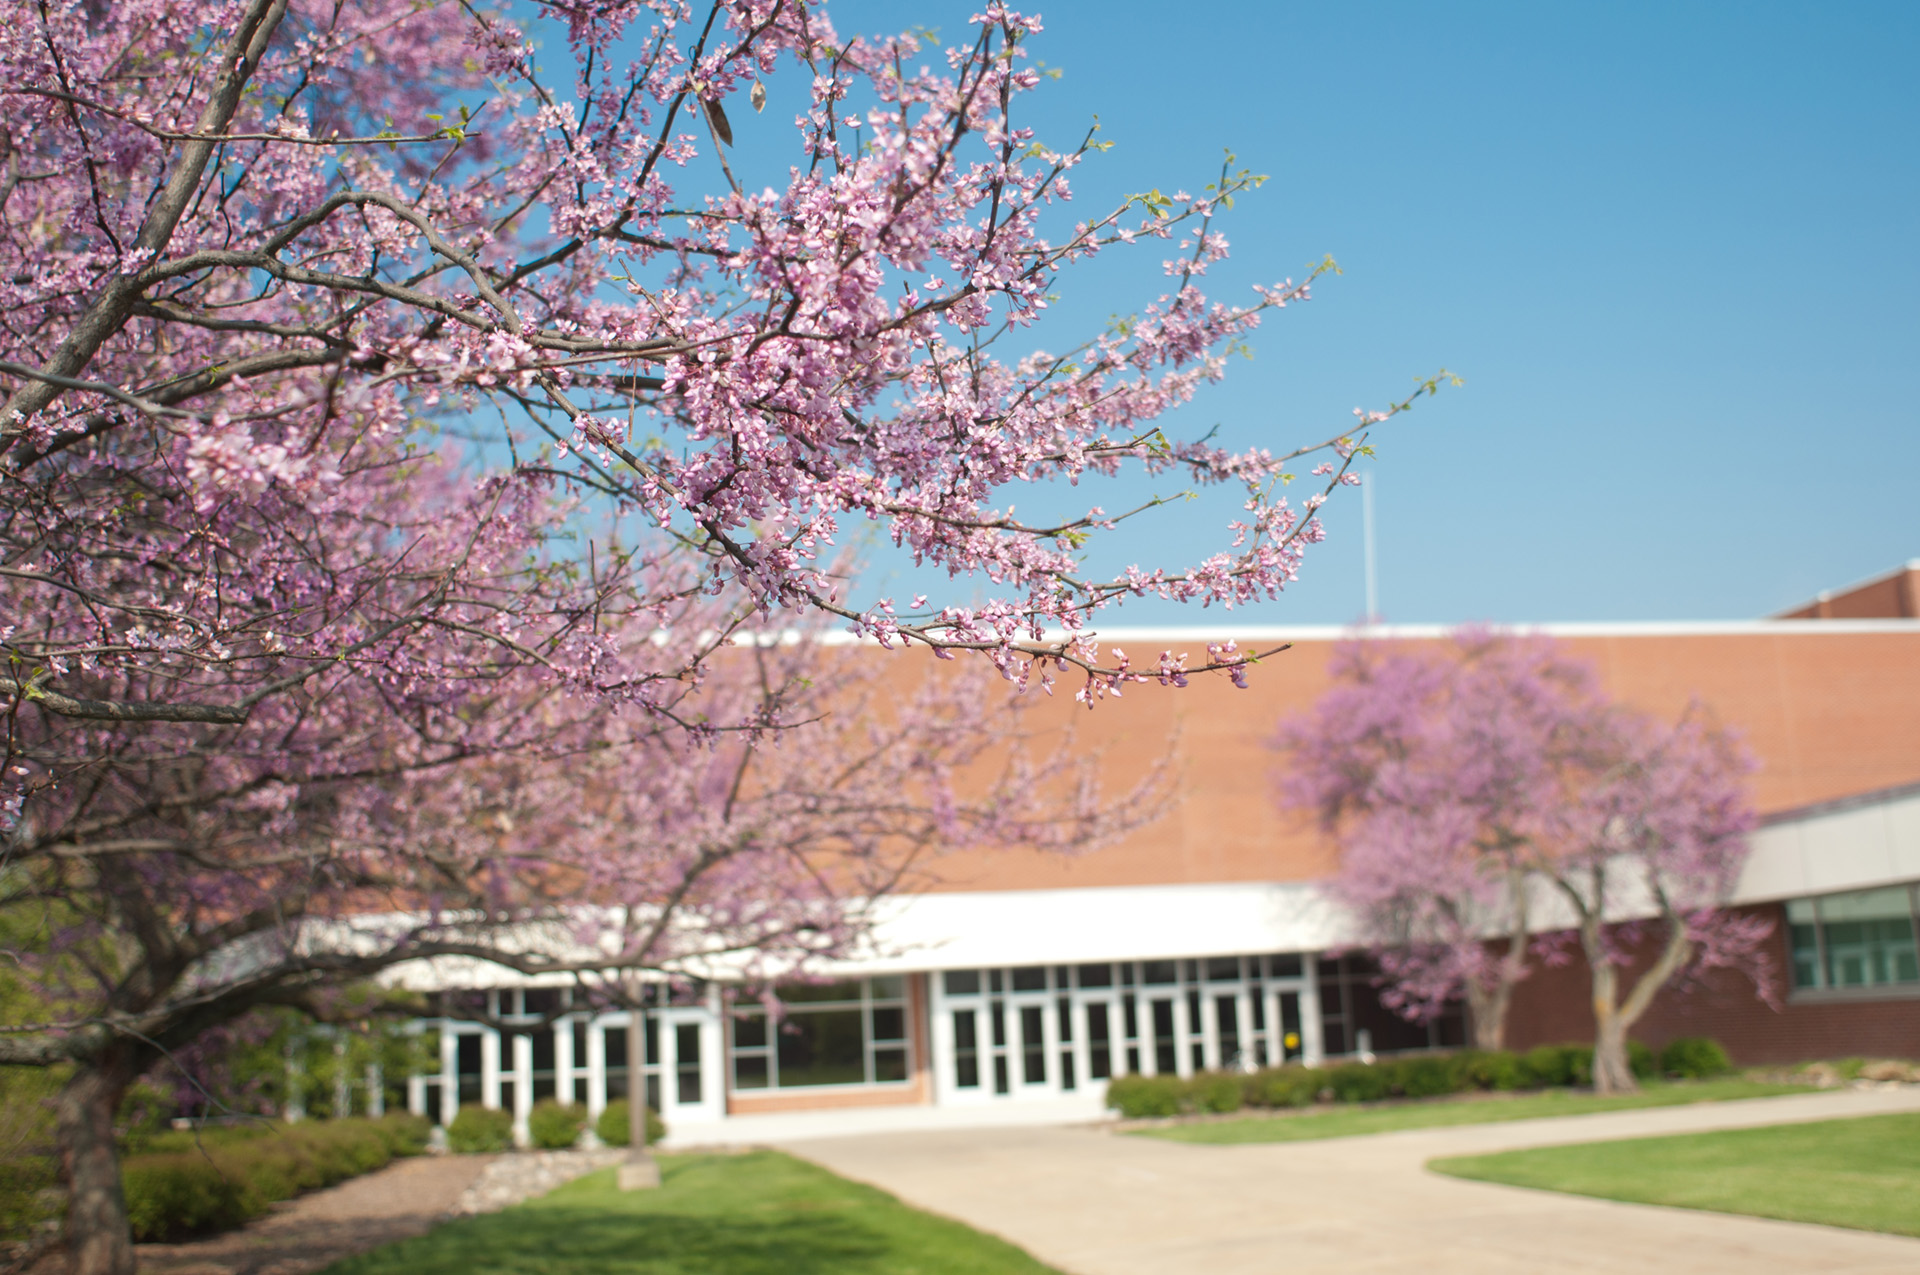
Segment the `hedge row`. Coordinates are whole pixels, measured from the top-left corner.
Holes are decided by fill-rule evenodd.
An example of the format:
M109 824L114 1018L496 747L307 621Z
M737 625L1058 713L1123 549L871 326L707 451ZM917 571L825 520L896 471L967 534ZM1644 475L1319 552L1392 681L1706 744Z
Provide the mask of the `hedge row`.
M1173 1076L1124 1076L1109 1082L1106 1104L1128 1118L1163 1117L1200 1112L1223 1113L1242 1109L1300 1107L1317 1102L1360 1103L1396 1097L1419 1098L1473 1091L1505 1091L1591 1085L1593 1048L1583 1045L1548 1045L1521 1053L1477 1051L1409 1054L1368 1063L1355 1061L1324 1067L1290 1065L1248 1073L1203 1072L1186 1079ZM1682 1077L1705 1077L1732 1069L1719 1044L1701 1037L1673 1041L1658 1058L1641 1042L1630 1042L1630 1064L1636 1076L1649 1077L1661 1072Z
M425 1149L431 1123L424 1117L398 1113L377 1119L364 1118L161 1134L151 1141L148 1150L123 1161L122 1174L133 1238L142 1242L163 1242L236 1227L266 1212L270 1204L383 1167L397 1156L416 1155Z

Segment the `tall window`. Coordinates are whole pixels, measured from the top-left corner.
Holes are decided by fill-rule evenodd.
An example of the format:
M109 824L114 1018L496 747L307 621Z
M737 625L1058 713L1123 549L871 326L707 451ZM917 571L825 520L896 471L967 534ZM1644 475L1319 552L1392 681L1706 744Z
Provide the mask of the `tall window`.
M732 1059L735 1090L787 1089L818 1086L902 1083L908 1079L907 1011L904 978L895 976L820 985L788 987L779 991L785 1018L771 1022L761 1009L741 1013L732 1023Z
M1902 886L1789 901L1786 906L1792 957L1794 990L1837 990L1920 984L1920 956L1916 943L1916 887Z

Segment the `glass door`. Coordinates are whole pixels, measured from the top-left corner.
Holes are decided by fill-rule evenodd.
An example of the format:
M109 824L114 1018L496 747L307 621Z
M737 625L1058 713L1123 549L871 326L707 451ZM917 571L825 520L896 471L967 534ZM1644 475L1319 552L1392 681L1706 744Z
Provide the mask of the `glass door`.
M672 1008L649 1014L649 1020L657 1020L658 1028L648 1032L648 1047L659 1051L648 1058L651 1088L666 1104L659 1109L664 1120L705 1121L722 1119L722 1086L718 1072L721 1054L719 1023L705 1008Z

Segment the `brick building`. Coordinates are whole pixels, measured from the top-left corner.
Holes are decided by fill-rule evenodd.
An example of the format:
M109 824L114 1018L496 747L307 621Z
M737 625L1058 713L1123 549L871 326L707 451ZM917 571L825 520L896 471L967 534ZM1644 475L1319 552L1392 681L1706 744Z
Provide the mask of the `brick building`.
M1317 884L1333 867L1332 847L1273 803L1274 725L1320 696L1339 629L1300 628L1237 633L1243 648L1292 647L1262 664L1247 692L1208 678L1181 692L1144 688L1080 718L1117 783L1146 770L1177 738L1182 798L1166 817L1107 850L1076 858L1013 851L942 858L933 890L889 904L873 957L829 971L839 982L795 990L784 1026L725 1004L726 988L649 1011L641 1075L678 1138L749 1137L764 1120L886 1124L1097 1113L1106 1077L1457 1043L1458 1018L1416 1028L1382 1010L1364 960L1338 952L1352 936ZM1914 941L1920 878L1920 562L1772 619L1746 622L1540 625L1594 666L1613 697L1671 719L1697 696L1761 757L1753 794L1765 821L1732 904L1774 919L1775 1009L1732 977L1665 992L1635 1034L1655 1045L1678 1034L1712 1034L1748 1062L1867 1053L1920 1057L1920 977ZM524 1111L549 1094L597 1108L629 1087L624 1015L580 1013L545 1031L504 1036L473 1024L443 1021L441 1070L412 1080L412 1105L445 1118L463 1101ZM1584 968L1575 963L1538 971L1520 987L1509 1028L1516 1046L1591 1036ZM492 986L500 1014L541 1014L564 1005L565 990L491 968L407 970L411 986ZM1105 634L1129 649L1186 649L1220 634L1195 630ZM1379 638L1420 643L1445 636L1437 626L1373 629Z

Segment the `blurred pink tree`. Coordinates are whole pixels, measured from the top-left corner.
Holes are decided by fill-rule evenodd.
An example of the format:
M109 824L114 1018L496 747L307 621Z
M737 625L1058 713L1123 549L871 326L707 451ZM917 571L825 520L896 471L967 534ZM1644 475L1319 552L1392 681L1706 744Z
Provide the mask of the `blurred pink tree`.
M1466 629L1437 651L1366 641L1349 642L1334 657L1334 685L1311 712L1283 725L1276 742L1287 760L1280 782L1283 804L1311 813L1340 849L1340 867L1331 885L1381 962L1386 1002L1417 1021L1432 1017L1457 996L1466 998L1478 1048L1501 1048L1512 992L1540 947L1539 934L1572 924L1591 971L1596 1033L1594 1084L1602 1093L1632 1090L1626 1036L1662 987L1683 974L1723 965L1758 971L1764 926L1722 910L1746 853L1745 834L1754 824L1743 781L1752 764L1727 732L1705 722L1698 705L1673 727L1604 699L1591 670L1545 639ZM1627 975L1635 947L1651 927L1660 934L1659 956L1637 978Z

